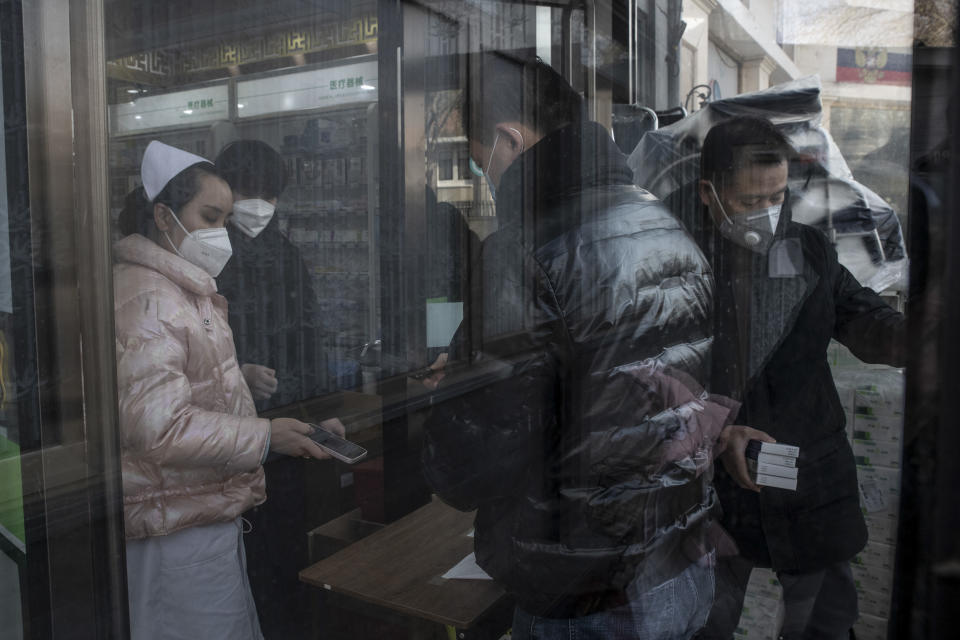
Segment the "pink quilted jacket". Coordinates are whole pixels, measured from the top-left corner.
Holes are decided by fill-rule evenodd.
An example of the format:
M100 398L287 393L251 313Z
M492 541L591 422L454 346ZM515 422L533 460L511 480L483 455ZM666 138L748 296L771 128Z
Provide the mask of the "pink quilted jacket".
M116 244L114 274L117 365L126 537L131 538L164 535L188 527L235 519L240 513L265 500L265 482L261 463L269 440L270 422L256 417L254 404L237 362L232 333L227 322L226 300L216 292L216 283L206 272L144 237L132 234Z

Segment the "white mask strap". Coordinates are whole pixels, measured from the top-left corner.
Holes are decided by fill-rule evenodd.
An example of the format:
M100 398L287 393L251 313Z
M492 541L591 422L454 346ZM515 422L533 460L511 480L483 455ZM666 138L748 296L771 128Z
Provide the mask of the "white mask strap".
M483 173L488 174L496 146L500 136L499 132L497 132L494 143L491 149L491 151L486 168L487 169ZM517 134L521 139L521 148L520 153L522 154L525 149L525 142L522 133L518 129L511 127L505 127L509 130L517 133Z
M183 231L189 237L189 233L182 224L179 219L175 212L168 205L162 205L166 207L177 224ZM174 252L181 257L183 256L178 247L175 246L167 231L163 231L164 235Z
M486 168L484 171L484 175L489 175L489 170L492 163L492 159L496 148L497 143L499 139L499 131L495 137L494 143L491 149L491 151Z
M732 225L733 223L726 213L721 201L716 191L712 181L705 181L709 186L713 196L719 208L722 215L727 223Z

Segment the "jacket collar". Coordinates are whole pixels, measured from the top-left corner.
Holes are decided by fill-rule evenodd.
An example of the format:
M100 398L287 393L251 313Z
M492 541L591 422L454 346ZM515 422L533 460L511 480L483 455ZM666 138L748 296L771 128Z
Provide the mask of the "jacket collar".
M561 221L548 221L539 217L554 210L558 204L570 202L587 189L612 185L633 186L633 174L621 152L606 129L597 122L583 121L564 126L548 134L520 155L504 173L496 193L496 204L500 227L523 223L520 216L531 213L537 215L536 225L555 224Z
M721 236L705 211L712 234L711 251L707 258L712 264L717 282L717 298L730 297L717 308L733 308L734 316L724 318L721 312L714 335L735 339L736 353L718 357L726 361L738 394L750 387L794 328L803 306L818 284L820 276L804 254L801 236L801 227L792 223L789 193L784 201L771 252L789 249L787 245L795 243L795 253L800 262L797 273L791 277L769 277L771 253L759 254L736 244Z
M139 234L132 234L122 239L114 245L114 256L117 263L125 263L136 264L157 271L184 289L196 295L209 296L216 294L217 288L215 281L207 272L172 252L161 247L154 242Z

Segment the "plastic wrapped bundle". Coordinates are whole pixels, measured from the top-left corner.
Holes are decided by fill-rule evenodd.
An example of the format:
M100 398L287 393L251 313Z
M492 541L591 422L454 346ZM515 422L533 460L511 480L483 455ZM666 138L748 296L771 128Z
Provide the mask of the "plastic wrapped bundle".
M797 152L797 158L791 163L789 184L793 220L819 228L833 240L843 264L865 285L880 292L901 281L906 271L906 251L901 227L896 213L880 196L856 181L832 137L821 125L822 110L819 77L810 76L763 90L713 102L686 118L667 127L646 133L627 160L634 173L634 182L666 202L685 225L692 229L704 215L695 185L699 177L700 148L707 133L714 125L731 117L748 115L767 118L785 134Z

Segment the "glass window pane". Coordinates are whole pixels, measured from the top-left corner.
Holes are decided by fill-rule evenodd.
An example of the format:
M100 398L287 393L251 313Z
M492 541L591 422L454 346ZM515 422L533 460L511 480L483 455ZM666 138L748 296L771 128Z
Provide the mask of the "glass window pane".
M441 151L438 160L438 180L453 180L453 153L450 149L446 151Z
M139 0L0 2L3 121L0 210L0 616L16 638L89 628L140 637L164 620L185 634L301 638L461 637L564 633L637 637L846 635L940 637L941 567L953 551L942 489L960 484L946 376L955 346L951 282L953 176L955 2L611 0L607 2L331 0L217 3Z

